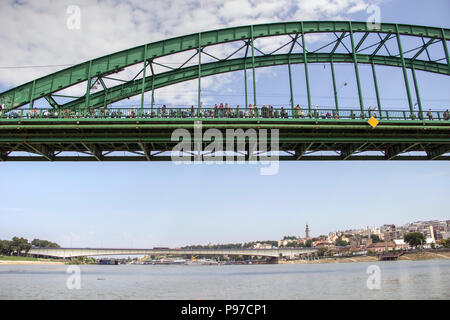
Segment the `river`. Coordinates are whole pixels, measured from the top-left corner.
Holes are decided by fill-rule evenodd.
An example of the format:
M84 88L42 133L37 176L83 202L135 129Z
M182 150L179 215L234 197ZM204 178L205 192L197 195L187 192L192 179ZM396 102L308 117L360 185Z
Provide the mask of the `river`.
M427 260L425 261L396 261L357 263L269 265L224 265L218 266L192 265L81 265L78 279L77 267L72 266L76 273L67 273L68 265L0 265L0 299L185 299L415 299L450 299L450 260Z

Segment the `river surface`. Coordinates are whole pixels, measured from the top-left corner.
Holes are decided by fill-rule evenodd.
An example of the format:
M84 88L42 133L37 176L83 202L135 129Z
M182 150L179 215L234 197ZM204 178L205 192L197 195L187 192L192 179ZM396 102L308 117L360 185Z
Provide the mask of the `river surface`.
M450 260L429 260L425 261L396 261L357 263L270 265L134 265L88 265L80 266L80 281L77 283L77 273L67 273L68 265L0 265L0 299L206 299L437 299L450 299ZM79 282L80 289L75 288Z

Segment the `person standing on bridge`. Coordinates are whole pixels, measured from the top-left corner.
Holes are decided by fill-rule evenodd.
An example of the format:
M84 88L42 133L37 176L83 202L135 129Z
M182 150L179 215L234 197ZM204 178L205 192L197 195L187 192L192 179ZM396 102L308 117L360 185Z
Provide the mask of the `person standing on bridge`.
M297 119L300 115L301 109L299 105L297 104L295 107L295 116Z
M242 112L238 109L240 108L239 105L237 105L236 110L236 115L237 117L242 118Z
M428 113L427 111L427 115L429 119L429 120L433 120L433 117L431 109L429 109Z

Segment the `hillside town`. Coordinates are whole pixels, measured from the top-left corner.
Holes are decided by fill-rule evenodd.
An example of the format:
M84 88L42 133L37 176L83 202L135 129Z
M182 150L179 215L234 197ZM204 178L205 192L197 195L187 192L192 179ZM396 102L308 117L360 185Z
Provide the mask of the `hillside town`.
M437 248L445 245L449 237L450 224L450 220L441 221L437 220L419 221L405 224L401 226L397 226L393 224L385 224L379 227L369 227L358 229L340 230L331 232L327 235L311 236L311 232L308 224L306 224L304 237L300 236L286 236L275 244L271 242L257 242L252 247L256 249L263 248L286 247L303 247L322 248L330 255L338 256L348 254L354 255L372 253L378 253L386 251L399 250L409 250L414 248L403 238L409 233L419 233L423 234L425 241L419 246L424 249Z
M245 243L211 244L203 245L194 245L183 247L192 249L197 248L239 248L268 249L288 247L307 247L319 249L320 255L338 256L377 254L388 251L403 250L409 250L418 248L423 249L431 249L443 247L449 247L450 243L449 236L450 224L450 220L438 221L440 220L432 220L430 221L420 221L408 223L401 226L397 226L393 224L387 224L377 227L369 227L358 229L339 230L331 232L326 235L313 236L311 232L310 227L306 224L304 236L285 236L280 240L275 240L257 241ZM418 234L420 239L417 245L412 245L404 238L409 234Z

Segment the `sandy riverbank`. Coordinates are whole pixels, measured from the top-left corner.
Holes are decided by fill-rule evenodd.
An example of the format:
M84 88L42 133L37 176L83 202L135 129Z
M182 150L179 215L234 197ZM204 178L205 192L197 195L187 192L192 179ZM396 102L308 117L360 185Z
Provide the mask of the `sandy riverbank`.
M310 264L333 263L340 263L363 262L372 262L379 261L377 257L373 256L361 256L357 257L333 258L327 258L316 260L306 261L308 260L299 260L283 261L279 261L279 264ZM429 252L421 252L417 253L413 253L407 254L400 256L398 260L409 260L413 261L420 260L443 259L450 259L450 252L443 252L439 253Z

